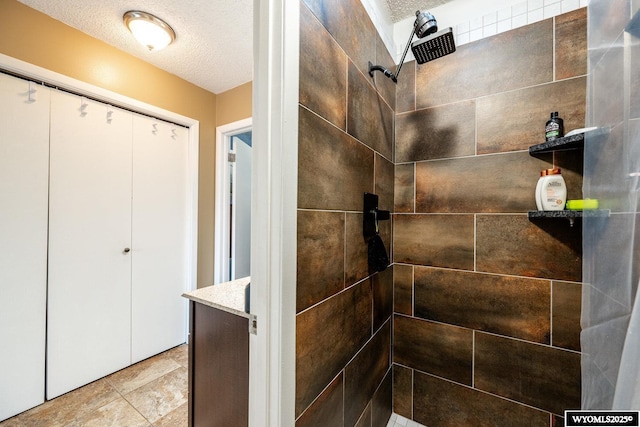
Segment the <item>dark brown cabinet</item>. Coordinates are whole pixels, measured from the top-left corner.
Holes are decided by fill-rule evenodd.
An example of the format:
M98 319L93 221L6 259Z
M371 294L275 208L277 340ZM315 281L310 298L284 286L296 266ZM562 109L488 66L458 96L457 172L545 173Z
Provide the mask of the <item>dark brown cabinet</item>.
M189 372L189 427L239 427L248 426L249 362L249 318L196 302L190 300Z

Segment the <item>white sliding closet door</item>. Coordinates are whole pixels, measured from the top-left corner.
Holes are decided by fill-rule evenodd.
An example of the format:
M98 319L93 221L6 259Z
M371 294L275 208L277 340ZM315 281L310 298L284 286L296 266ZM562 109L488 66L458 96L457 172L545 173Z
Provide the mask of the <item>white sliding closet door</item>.
M132 282L132 363L136 362L185 342L187 301L180 295L186 290L187 234L187 195L188 129L144 116L134 115L133 161Z
M132 113L59 91L52 91L51 116L50 216L47 369L47 398L52 398L130 365L131 252L125 248L131 248Z
M42 403L44 398L45 325L46 302L47 220L49 136L49 89L20 79L0 74L0 421Z

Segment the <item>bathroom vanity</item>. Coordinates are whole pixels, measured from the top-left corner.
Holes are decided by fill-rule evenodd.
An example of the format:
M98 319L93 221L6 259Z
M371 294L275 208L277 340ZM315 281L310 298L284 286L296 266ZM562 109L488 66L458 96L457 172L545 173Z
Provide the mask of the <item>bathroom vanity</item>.
M245 301L245 293L250 281L249 277L194 290L183 294L189 301L189 427L248 426L249 364L249 336L252 317L248 312L248 305Z

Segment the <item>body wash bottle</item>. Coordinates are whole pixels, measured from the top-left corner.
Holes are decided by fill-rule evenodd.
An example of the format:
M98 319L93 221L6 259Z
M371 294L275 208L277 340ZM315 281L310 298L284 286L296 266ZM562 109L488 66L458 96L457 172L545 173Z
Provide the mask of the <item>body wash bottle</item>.
M566 189L566 185L559 168L547 169L542 171L536 189L536 203L539 210L551 211L558 210L563 210L565 206L567 193Z
M563 119L558 117L558 112L552 112L550 115L550 119L546 122L545 131L545 140L548 141L556 139L564 136L564 132Z

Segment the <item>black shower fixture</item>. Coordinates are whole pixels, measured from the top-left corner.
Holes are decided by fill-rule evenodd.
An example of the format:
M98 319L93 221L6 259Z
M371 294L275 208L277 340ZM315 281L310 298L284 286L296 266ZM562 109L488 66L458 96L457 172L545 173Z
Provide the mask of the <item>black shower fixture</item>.
M416 19L414 23L414 28L411 34L400 62L395 73L379 65L374 65L369 61L369 75L373 77L373 71L381 71L387 77L397 83L397 79L410 46L418 64L422 64L449 54L455 52L456 48L451 27L438 32L437 22L435 18L431 13L416 11ZM412 43L414 33L419 39Z

